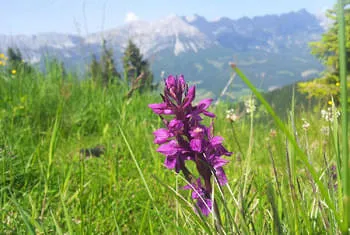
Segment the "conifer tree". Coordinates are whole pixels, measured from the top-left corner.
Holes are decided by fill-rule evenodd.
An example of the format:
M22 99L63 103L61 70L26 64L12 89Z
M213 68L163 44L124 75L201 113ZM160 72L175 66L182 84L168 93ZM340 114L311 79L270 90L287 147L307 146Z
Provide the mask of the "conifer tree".
M309 94L310 97L327 98L328 100L330 95L334 98L337 103L339 102L339 96L340 92L339 85L339 65L338 32L338 24L336 14L336 7L333 9L328 10L326 14L327 18L333 22L328 31L324 33L320 41L310 43L311 53L314 55L325 65L326 69L322 74L320 78L307 82L299 83L299 89L301 92ZM345 8L344 13L345 13L346 35L346 41L350 42L350 9ZM350 44L349 42L346 46L347 60L347 66L348 72L350 69Z
M107 48L107 44L105 40L103 40L102 46L102 50L100 58L100 61L98 61L96 54L92 54L92 60L88 67L88 70L91 77L96 83L102 85L102 86L106 86L110 83L115 82L117 78L118 79L120 78L120 74L118 72L115 64L113 51L111 48Z
M124 76L126 81L129 85L134 84L135 80L139 77L142 72L144 73L144 77L140 81L139 87L140 91L143 91L152 88L153 76L152 72L150 70L148 61L144 59L141 53L139 48L131 41L133 40L129 40L128 43L127 47L125 50L123 58L123 62Z
M103 42L102 49L102 53L100 65L102 74L102 85L106 86L111 82L113 82L116 78L120 78L120 75L117 70L115 64L113 56L113 51L111 48L107 48L105 39Z
M16 63L14 62L20 63L22 60L22 56L20 50L18 48L14 49L10 47L9 47L7 51L7 54L9 62L11 62Z
M18 48L14 49L10 47L7 50L8 64L8 68L9 72L14 71L22 70L26 72L27 73L29 73L33 71L33 69L28 63L23 61L22 55L19 49Z

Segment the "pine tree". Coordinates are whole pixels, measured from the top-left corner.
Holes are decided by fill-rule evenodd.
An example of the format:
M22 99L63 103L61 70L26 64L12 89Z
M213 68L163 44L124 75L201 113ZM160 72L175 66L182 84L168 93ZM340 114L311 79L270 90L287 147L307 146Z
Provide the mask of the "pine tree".
M8 64L8 68L9 72L14 71L22 70L26 72L26 73L30 73L33 72L33 68L26 62L23 61L22 55L19 49L18 48L14 49L10 47L7 50Z
M328 10L326 14L327 18L333 22L327 32L323 34L321 41L310 43L311 53L317 57L326 67L326 70L323 72L321 77L317 79L311 81L305 82L299 84L299 90L303 93L307 93L311 97L325 98L329 99L331 95L338 104L340 91L339 86L339 60L338 37L338 24L336 14L336 7L333 9ZM346 46L346 51L348 60L347 65L348 72L350 68L350 9L346 8L344 11L345 15L346 35L346 41L348 42Z
M21 53L18 48L16 49L14 49L10 47L7 51L8 63L8 69L11 74L11 71L17 71L21 62L22 62L22 57Z
M113 82L116 78L120 78L120 75L117 70L115 64L113 57L113 51L111 48L107 48L105 39L103 42L101 61L100 63L101 68L102 78L102 85L106 86L111 82Z
M18 63L20 63L22 61L22 57L21 53L18 48L14 49L10 47L9 47L7 51L7 55L9 62Z
M124 75L126 82L130 85L134 84L136 79L140 76L143 71L144 74L143 79L141 79L139 86L140 91L143 91L152 88L153 76L152 72L150 70L148 61L144 59L141 53L139 48L130 40L129 39L127 47L125 50L123 58L123 63Z

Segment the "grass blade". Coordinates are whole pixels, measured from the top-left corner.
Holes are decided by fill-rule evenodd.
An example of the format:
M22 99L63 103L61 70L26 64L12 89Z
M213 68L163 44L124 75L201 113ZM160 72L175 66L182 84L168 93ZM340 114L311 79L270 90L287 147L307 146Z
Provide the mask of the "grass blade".
M350 166L348 150L348 113L347 106L348 102L347 93L347 67L346 60L347 62L346 53L345 16L344 15L344 0L338 0L337 13L338 26L339 28L338 32L339 54L339 64L341 87L341 95L342 117L342 162L343 174L342 172L343 193L344 223L342 230L344 234L349 232L350 226Z
M143 182L149 196L151 200L154 205L157 212L159 218L164 229L165 232L166 230L166 229L163 221L159 211L154 202L154 199L147 183L140 167L135 156L127 139L120 125L118 125L118 127L126 145L134 162L140 176Z
M294 137L290 132L285 125L265 99L259 91L255 87L239 68L233 64L231 65L234 70L241 78L252 91L266 109L268 113L272 116L278 127L283 131L290 142L295 148L296 153L300 156L305 165L315 181L322 195L325 200L327 205L333 213L338 223L341 224L341 220L339 215L335 209L334 205L331 200L326 188L320 180L318 175L316 171L312 165L308 161L307 155L303 151L298 145Z

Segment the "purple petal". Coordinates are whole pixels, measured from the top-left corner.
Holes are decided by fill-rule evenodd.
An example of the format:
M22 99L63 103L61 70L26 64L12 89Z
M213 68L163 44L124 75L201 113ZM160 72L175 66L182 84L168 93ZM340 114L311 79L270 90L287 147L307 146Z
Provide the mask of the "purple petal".
M220 157L216 156L215 157L212 162L212 165L214 169L217 169L227 164L229 161Z
M188 184L183 187L184 190L188 190L192 189L191 184Z
M220 167L216 169L216 175L218 179L220 185L225 185L228 181L225 173L222 167Z
M207 109L210 105L212 103L213 99L205 99L201 100L198 104L198 107L201 109Z
M178 81L181 86L185 86L186 84L185 80L183 75L180 75L178 79Z
M186 114L186 118L188 118L192 117L192 120L195 121L199 122L203 120L203 118L201 118L199 114L201 113L197 111L194 111L192 112L187 115Z
M196 181L196 184L192 184L190 183L184 186L183 189L186 190L191 189L192 190L197 187L199 186L197 185L201 185L200 179L199 177Z
M205 195L204 189L202 188L201 179L202 178L198 178L195 183L191 184L188 184L183 187L183 189L188 190L188 189L192 190L192 197L193 199L197 199L201 197L199 196Z
M178 88L180 93L183 94L184 90L185 92L186 87L186 83L183 75L180 75L178 79Z
M148 107L152 109L156 114L173 114L173 111L170 109L168 107L166 103L162 103L158 104L149 104Z
M180 129L182 129L184 125L182 121L175 119L174 119L170 121L168 126L171 131L175 131L177 132L182 130Z
M171 135L167 129L161 128L159 129L154 132L153 133L155 137L154 142L156 144L162 144L167 142L169 137L171 137Z
M183 108L185 108L191 104L195 98L195 86L193 86L189 88L187 95L184 100Z
M216 115L208 111L204 110L202 113L206 116L213 118L216 116Z
M198 187L197 185L194 189L192 187L191 189L193 190L191 195L192 199L197 199L201 197L201 196L205 194L203 194L203 189Z
M174 155L180 150L180 148L175 140L171 140L170 142L163 144L157 149L157 151L167 156Z
M217 136L213 137L210 141L211 145L214 146L221 144L222 144L223 140L224 140L223 137L219 136Z
M174 87L175 85L176 80L174 76L170 75L169 75L165 82L167 88L170 89Z
M200 139L192 139L190 142L190 146L193 151L200 152L202 151L202 140Z
M190 132L189 130L191 137L196 138L202 138L204 133L204 129L200 127L197 127L192 130Z
M169 169L174 169L176 165L177 159L177 157L175 156L167 156L165 160L164 165Z
M230 156L232 155L232 152L228 152L228 150L224 147L222 147L224 146L220 144L216 146L215 145L215 149L217 153L217 154L221 156L221 155Z
M204 199L200 198L197 201L197 205L201 211L203 215L207 216L211 213L212 207L212 201L211 199L203 198Z

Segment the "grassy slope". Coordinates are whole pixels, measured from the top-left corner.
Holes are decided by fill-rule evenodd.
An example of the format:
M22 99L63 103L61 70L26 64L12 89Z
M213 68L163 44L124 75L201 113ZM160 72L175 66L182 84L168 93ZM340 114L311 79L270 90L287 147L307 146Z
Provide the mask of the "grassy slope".
M131 100L124 100L125 88L112 86L107 90L96 86L89 81L79 82L72 75L63 80L58 72L50 69L48 75L34 74L0 75L0 158L0 221L0 231L7 233L21 233L32 231L47 233L133 233L156 233L165 232L196 233L215 230L211 218L205 220L208 224L208 229L198 216L170 190L152 176L177 191L187 199L191 199L189 193L180 189L186 182L162 166L163 157L156 152L152 132L162 126L160 120L147 108L147 104L161 101L156 94L135 95ZM291 159L295 159L289 168L286 159L285 136L277 131L277 137L270 136L270 129L274 127L271 120L261 124L253 125L254 131L250 133L251 119L247 117L232 125L225 119L225 111L230 104L222 104L213 110L217 115L215 122L216 134L224 136L226 148L236 153L225 168L232 191L224 189L227 212L220 202L225 230L232 231L235 221L239 229L265 234L279 231L290 232L314 232L327 231L332 233L338 229L331 212L323 205L310 177L290 146L287 150ZM308 132L302 131L300 118L296 118L296 128L300 134L300 145L307 150L315 167L324 174L322 179L326 185L333 183L325 172L324 155L329 163L335 161L335 153L331 139L320 134L320 127L328 124L319 120L319 115L307 115L311 126ZM79 148L91 147L104 144L108 150L103 157L80 161ZM276 165L277 179L275 176L271 162L272 155ZM331 186L329 192L336 201L336 193Z

